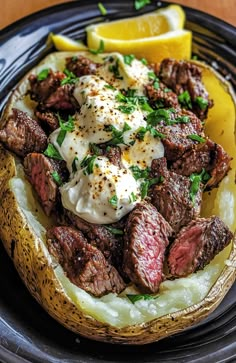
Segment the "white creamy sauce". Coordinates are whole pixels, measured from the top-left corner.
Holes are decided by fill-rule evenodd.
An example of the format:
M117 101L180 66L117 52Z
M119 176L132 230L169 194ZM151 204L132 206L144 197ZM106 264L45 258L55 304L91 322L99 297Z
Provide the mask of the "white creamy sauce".
M74 95L80 106L80 111L74 116L74 130L66 132L63 142L59 144L58 139L61 129L59 128L50 135L49 139L66 162L70 175L70 180L60 188L62 203L64 207L85 220L92 223L105 224L114 223L131 211L137 202L141 200L141 186L143 179L135 180L130 167L137 166L141 169L149 168L153 159L163 157L164 149L161 139L153 137L148 130L141 141L136 136L141 127L145 129L147 125L146 121L147 111L143 111L137 102L133 107L132 112L125 112L125 107L129 105L120 99L121 91L133 89L136 95L144 97L144 87L148 82L148 74L150 70L140 61L133 59L130 65L125 64L123 56L116 52L105 58L104 62L97 70L97 75L88 75L80 77L75 87ZM102 143L112 142L117 132L121 132L119 142L114 142L120 147L122 167L115 166L104 156L96 156L91 151L91 144L98 145Z

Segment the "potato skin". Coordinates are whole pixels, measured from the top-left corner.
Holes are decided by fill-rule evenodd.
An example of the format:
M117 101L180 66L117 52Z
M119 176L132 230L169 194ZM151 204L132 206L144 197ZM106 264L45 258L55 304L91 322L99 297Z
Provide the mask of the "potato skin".
M122 328L117 328L107 324L102 323L89 316L86 316L72 301L66 293L62 285L55 275L53 261L43 241L37 236L35 232L29 224L23 212L19 206L14 193L11 187L11 179L16 173L16 162L15 157L1 146L0 149L0 237L21 278L32 295L52 317L67 328L74 332L95 340L112 343L131 344L137 345L150 343L164 338L178 332L196 323L204 318L217 307L234 282L236 275L235 267L229 266L224 267L218 279L205 298L201 302L181 311L158 318L142 324L129 326ZM234 239L229 260L235 263L236 259L236 237Z

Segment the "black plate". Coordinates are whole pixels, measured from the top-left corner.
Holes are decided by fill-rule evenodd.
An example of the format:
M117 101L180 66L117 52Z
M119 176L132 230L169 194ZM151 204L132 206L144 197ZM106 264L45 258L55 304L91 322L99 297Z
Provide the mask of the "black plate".
M103 344L82 338L64 328L48 316L29 294L17 274L10 260L0 244L0 284L1 288L0 311L0 362L43 362L52 363L63 362L67 363L84 362L96 363L101 362L154 362L201 363L236 362L236 317L234 311L236 307L236 284L232 288L219 307L204 321L196 326L185 331L156 343L138 347ZM84 29L86 25L104 20L97 7L97 0L83 2L73 2L49 8L25 18L11 25L3 30L0 37L0 111L2 110L10 92L22 75L53 49L46 46L46 39L49 32L62 33L78 39L85 39ZM204 13L185 7L187 18L186 28L193 30L193 52L214 66L236 86L235 76L236 72L234 64L236 57L236 33L235 28L224 22ZM107 19L111 20L134 15L133 1L102 1L108 10ZM156 9L156 5L147 5L139 14Z

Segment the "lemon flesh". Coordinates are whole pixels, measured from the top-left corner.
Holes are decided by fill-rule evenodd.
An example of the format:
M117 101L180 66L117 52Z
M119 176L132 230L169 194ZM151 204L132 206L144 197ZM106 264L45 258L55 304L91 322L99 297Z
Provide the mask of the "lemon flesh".
M102 40L104 44L104 50L107 52L117 51L123 54L133 54L139 58L145 58L150 62L157 62L167 57L171 57L177 59L189 59L191 56L192 36L191 32L183 29L185 18L185 14L182 8L177 5L171 5L167 7L144 15L131 18L126 18L121 20L110 22L91 25L86 28L87 34L87 39L88 47L94 49L98 49Z
M60 51L80 51L87 50L87 48L81 41L77 41L72 39L71 38L61 34L52 34L52 32L49 36L49 38L53 43L56 49Z

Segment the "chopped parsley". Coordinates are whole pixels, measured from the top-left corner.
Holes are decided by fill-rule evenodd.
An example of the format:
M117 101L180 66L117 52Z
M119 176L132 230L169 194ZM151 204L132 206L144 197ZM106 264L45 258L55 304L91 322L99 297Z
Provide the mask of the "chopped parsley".
M61 80L61 85L70 84L72 84L76 83L79 78L72 72L67 69L64 69L63 73L67 76L65 78Z
M189 134L191 135L187 135L187 139L188 138L194 141L198 141L200 143L204 143L206 141L205 138L202 137L196 134Z
M155 184L161 183L165 180L164 179L161 175L160 177L156 178L149 179L144 181L145 182L142 182L140 187L141 191L141 198L143 199L147 196L148 192L148 190L151 186Z
M140 59L140 60L143 65L147 65L148 63L148 61L144 58Z
M146 169L140 169L137 165L133 165L129 168L132 172L133 176L135 180L137 180L141 178L147 179L149 176L149 174L151 170L148 166Z
M116 64L110 65L109 64L108 70L113 73L115 78L118 79L122 80L124 78L120 75L119 68L119 60L117 59L115 63Z
M137 199L137 197L132 191L129 198L129 202L132 203L136 201Z
M163 139L164 137L165 139L166 135L158 131L153 127L150 125L145 126L147 127L142 126L139 128L137 133L136 136L139 140L144 140L144 139L146 132L150 132L150 133L154 138L158 137Z
M49 143L46 150L44 151L44 155L48 156L48 157L60 160L64 160L63 159L57 149L55 148L53 144Z
M130 104L128 105L124 105L124 106L122 105L118 106L118 108L117 109L122 112L128 114L130 114L134 112L136 108L135 105Z
M101 2L98 3L98 8L101 14L104 16L107 14L107 10Z
M76 156L73 161L72 164L72 169L73 173L76 173L77 171L77 165L78 157Z
M200 187L201 182L202 183L206 183L210 178L210 175L204 170L206 169L202 169L202 171L200 174L194 173L191 174L189 178L190 178L191 183L190 190L190 199L193 203L193 204L195 203L195 199Z
M84 157L80 164L81 168L84 168L84 172L83 170L84 175L88 175L93 173L93 171L95 160L97 157L97 155L89 156L88 155Z
M183 92L178 96L178 101L180 102L183 107L190 109L192 109L192 107L191 98L189 93L187 90Z
M104 41L102 40L100 40L100 42L99 46L97 50L93 49L88 49L90 53L94 54L96 54L94 55L99 54L104 52Z
M149 71L151 72L148 72L148 76L149 80L154 80L158 79L158 78L154 72L153 71Z
M57 115L59 122L60 127L60 131L58 135L56 140L59 145L60 146L61 146L65 138L67 131L73 131L74 129L74 119L70 114L68 120L69 121L66 121L61 118L59 114L57 114Z
M62 181L60 176L57 171L53 171L51 174L51 175L53 179L56 183L56 184L60 186L62 185Z
M140 300L150 300L155 299L159 296L153 296L149 294L128 294L126 295L129 300L134 304L136 302Z
M49 69L47 68L45 69L44 69L41 71L40 72L37 76L37 80L40 81L44 80L48 77L49 71Z
M154 83L153 84L154 89L159 89L160 88L160 84L158 79L155 79Z
M128 65L131 65L132 62L135 58L136 57L132 54L128 55L124 55L123 57L124 59L124 63Z
M117 207L118 200L117 195L114 195L108 200L110 204L114 207Z
M171 109L159 109L152 112L148 114L147 119L147 123L152 126L156 126L162 121L164 121L166 125L173 125L177 123L188 123L190 120L189 116L184 115L184 116L175 117L174 119L171 118L172 114L176 112L174 108L169 108Z
M108 132L112 132L112 139L107 142L108 145L112 145L125 144L123 137L124 132L125 132L132 129L131 128L125 121L122 131L119 130L112 125L109 125L104 127L104 131Z
M200 108L201 110L205 110L207 108L208 104L208 100L207 100L202 97L198 96L199 97L196 97L195 101Z
M109 231L115 235L123 235L124 233L124 231L122 229L114 228L110 226L105 225L104 227Z

